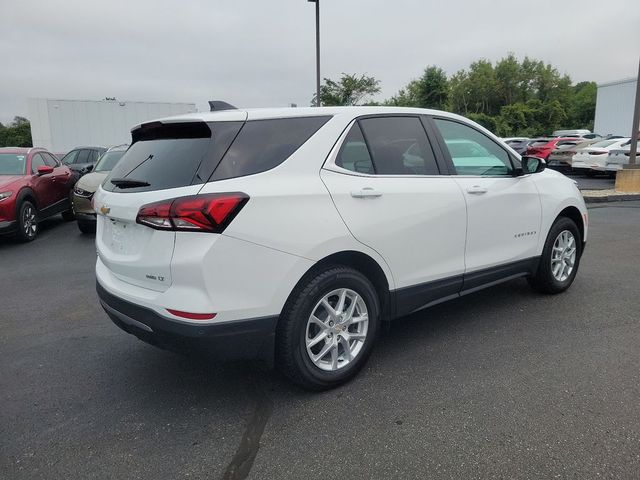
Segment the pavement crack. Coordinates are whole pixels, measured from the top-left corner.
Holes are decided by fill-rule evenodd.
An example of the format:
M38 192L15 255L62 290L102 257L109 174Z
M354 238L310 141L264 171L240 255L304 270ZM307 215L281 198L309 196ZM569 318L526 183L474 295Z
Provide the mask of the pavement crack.
M254 413L247 425L235 454L230 463L229 463L223 476L223 480L243 480L247 477L252 467L260 446L260 440L273 409L273 404L262 384L262 380L258 379L253 385L253 393L256 404Z

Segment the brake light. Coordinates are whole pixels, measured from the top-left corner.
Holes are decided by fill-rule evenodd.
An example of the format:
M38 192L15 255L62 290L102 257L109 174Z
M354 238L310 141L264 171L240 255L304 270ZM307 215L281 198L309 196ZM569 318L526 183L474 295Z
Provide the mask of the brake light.
M220 233L225 229L246 203L249 199L249 195L239 192L231 193L217 193L180 197L144 205L139 210L135 222L158 230L189 231Z

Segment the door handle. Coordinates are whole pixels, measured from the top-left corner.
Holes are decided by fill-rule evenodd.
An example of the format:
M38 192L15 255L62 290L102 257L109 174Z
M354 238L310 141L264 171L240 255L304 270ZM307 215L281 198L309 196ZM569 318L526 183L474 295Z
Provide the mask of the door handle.
M355 198L365 198L369 197L374 198L382 196L382 192L376 190L370 187L365 187L359 190L355 190L351 191L351 196Z
M469 194L479 195L487 193L487 189L478 185L474 185L466 189Z

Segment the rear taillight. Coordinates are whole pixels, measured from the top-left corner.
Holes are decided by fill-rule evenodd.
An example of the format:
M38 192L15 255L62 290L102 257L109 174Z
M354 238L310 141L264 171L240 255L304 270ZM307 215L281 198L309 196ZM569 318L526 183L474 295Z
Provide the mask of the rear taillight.
M220 233L225 229L250 198L247 194L239 192L231 193L217 193L180 197L144 205L139 209L136 219L137 223L159 230L188 231Z

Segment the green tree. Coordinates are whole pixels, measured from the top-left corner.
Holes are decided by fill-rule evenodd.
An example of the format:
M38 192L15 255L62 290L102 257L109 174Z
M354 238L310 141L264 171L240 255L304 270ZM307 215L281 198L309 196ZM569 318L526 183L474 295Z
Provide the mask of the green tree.
M573 94L570 106L569 115L570 123L577 128L586 128L592 130L595 116L595 108L597 92L597 86L595 82L580 82L573 87Z
M372 77L364 75L359 76L342 73L342 77L337 82L324 77L324 84L321 85L320 92L321 105L326 106L342 106L357 105L367 97L374 95L380 92L380 81ZM316 95L314 94L312 101L312 105L316 105Z
M7 126L0 125L0 146L28 147L32 147L32 142L30 122L26 118L19 116L15 116L13 121Z
M449 83L446 73L441 68L434 66L429 66L424 71L421 77L410 82L406 87L402 89L394 96L385 103L389 105L439 109L442 110L448 107L449 93Z

